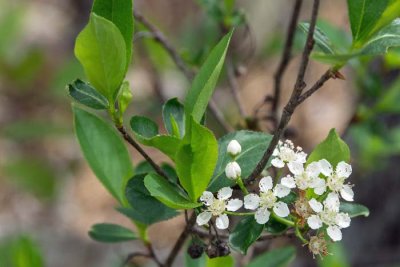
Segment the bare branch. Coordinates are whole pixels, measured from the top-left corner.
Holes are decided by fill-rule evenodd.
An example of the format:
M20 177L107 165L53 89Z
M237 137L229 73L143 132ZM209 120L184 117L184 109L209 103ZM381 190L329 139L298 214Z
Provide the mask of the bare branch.
M299 96L297 101L299 105L300 104L303 102L313 94L325 84L325 82L332 78L336 78L336 76L334 71L330 69L328 69L313 86L302 94L302 95Z

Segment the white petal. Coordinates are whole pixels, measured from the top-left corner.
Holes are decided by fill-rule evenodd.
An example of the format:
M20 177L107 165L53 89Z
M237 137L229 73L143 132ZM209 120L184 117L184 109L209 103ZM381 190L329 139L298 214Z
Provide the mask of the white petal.
M214 199L214 197L213 193L209 192L210 191L205 191L200 198L200 202L201 200L205 205L209 206L213 203Z
M342 228L346 228L350 226L351 220L350 216L346 213L338 213L336 217L336 222L338 226Z
M326 176L331 176L332 174L332 165L325 159L323 159L319 161L320 169L322 174Z
M272 156L276 156L275 157L279 155L279 151L276 147L273 152Z
M229 200L226 206L226 209L229 211L236 211L242 207L243 205L243 201L238 199L233 199Z
M324 206L330 210L339 211L340 202L339 200L339 196L335 193L331 192L331 194L330 192L324 202Z
M320 218L316 215L311 215L307 220L307 224L309 225L311 229L318 229L322 227L322 222Z
M258 208L259 207L259 203L260 199L258 195L252 193L247 195L244 198L244 207L247 209L254 210Z
M309 176L314 177L318 177L321 172L321 166L319 162L312 162L306 167L306 171Z
M216 220L216 227L219 229L224 230L222 229L227 229L229 225L229 219L227 215L225 214L221 214L223 215L218 216Z
M352 173L352 169L351 165L346 163L347 162L342 161L340 162L339 162L336 168L336 173L339 177L343 177L348 178L351 174Z
M350 185L343 185L343 187L340 191L341 196L347 201L354 201L354 193Z
M327 233L332 240L335 241L340 241L342 238L342 234L340 228L336 226L329 226L327 229Z
M326 186L320 186L322 187L318 187L314 188L314 190L315 194L320 195L324 194L326 190Z
M311 183L311 187L314 188L314 192L318 195L322 195L326 190L326 183L324 179L318 178L314 178Z
M300 152L296 153L296 161L301 163L305 163L306 161L307 154L306 153L302 151L303 152Z
M196 221L199 226L201 226L208 223L212 216L212 213L208 211L205 211L201 213L197 216Z
M284 163L281 159L277 158L273 158L275 159L272 159L271 163L274 167L278 168L282 168L284 167Z
M219 190L217 195L218 199L223 200L229 199L232 195L233 190L229 187L224 187Z
M265 207L261 207L256 211L255 216L256 222L260 224L264 224L268 222L270 215L270 211Z
M228 145L227 148L227 152L233 156L235 156L241 153L241 147L240 143L236 140L231 140Z
M287 176L282 178L281 180L281 184L284 186L288 187L289 188L295 188L296 186L295 180L293 176L287 175Z
M291 173L293 173L295 175L300 175L304 172L304 168L303 163L295 161L293 161L288 163L288 167Z
M280 198L282 198L288 195L289 195L290 191L291 191L290 188L287 187L280 184L277 184L274 189L273 191L274 195Z
M225 170L225 174L227 178L235 180L236 179L241 176L241 169L238 163L236 162L231 162L227 164Z
M274 204L273 210L276 215L283 218L288 216L290 213L289 209L287 204L283 202L278 202Z
M267 192L267 191L272 189L273 187L273 181L271 176L266 176L268 177L263 177L260 181L259 186L261 191L263 192Z
M319 213L323 210L323 206L322 203L318 202L316 199L312 198L309 202L310 207L312 208L314 212Z

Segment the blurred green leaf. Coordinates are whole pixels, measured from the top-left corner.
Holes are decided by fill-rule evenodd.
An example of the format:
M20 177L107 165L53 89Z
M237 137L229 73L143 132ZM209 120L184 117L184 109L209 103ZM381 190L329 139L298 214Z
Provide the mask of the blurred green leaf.
M341 202L340 207L340 211L346 213L348 213L351 218L357 217L360 216L368 217L370 212L368 208L360 204L354 203L345 202Z
M166 129L169 134L179 138L183 137L185 133L185 119L184 106L179 102L177 98L172 98L165 103L163 107L162 113L164 125Z
M235 227L229 236L229 241L230 245L234 250L238 251L243 254L247 254L248 249L259 237L264 229L264 225L258 224L253 216L245 216Z
M265 231L266 231L271 234L276 234L276 235L280 234L284 232L288 229L288 226L279 222L275 219L271 217L267 223L265 225Z
M232 256L229 255L224 257L219 257L211 259L207 257L206 263L206 267L233 267L234 265L234 260Z
M289 263L293 261L295 257L295 252L296 254L295 248L291 246L287 247L276 249L271 250L264 253L252 260L246 267L285 267L289 265Z
M110 103L114 103L117 94L126 72L126 47L124 39L120 31L111 21L92 13L90 17L89 23L81 32L76 39L75 48L75 55L83 66L88 79L95 88L108 99Z
M112 195L121 203L126 203L124 189L128 178L133 176L133 171L130 156L124 144L122 139L111 126L98 117L84 110L77 107L73 107L74 116L75 132L84 155L91 168L98 178Z
M11 238L6 238L0 245L0 266L9 267L44 267L45 265L43 257L40 249L37 243L33 241L31 237L24 235L19 236Z
M185 255L185 267L206 267L206 264L207 258L204 253L200 258L195 259L191 258L189 254L188 253L184 253Z
M316 27L314 33L314 39L317 46L324 54L334 54L335 52L331 42L327 35L318 27ZM298 27L305 33L307 34L309 30L309 23L303 23L300 23Z
M129 241L137 239L137 238L136 234L129 229L124 227L120 225L107 223L103 223L99 224L94 224L88 234L92 239L96 241L109 243Z
M397 79L383 94L383 96L382 96L377 99L377 103L375 105L372 109L374 111L380 113L400 113L400 79Z
M68 89L70 96L76 100L78 102L84 105L94 109L107 109L109 106L107 99L88 84L84 82L79 79L77 79L72 83L68 85Z
M26 119L17 120L6 125L0 129L0 133L4 136L12 140L24 141L28 141L39 140L44 138L57 136L67 134L70 132L70 129L64 127L64 125L55 123L49 123L49 120L39 119L26 118Z
M350 265L345 254L345 250L342 244L338 242L333 242L335 243L330 243L328 246L328 250L330 253L329 255L325 256L321 259L318 260L318 266L321 267L350 267Z

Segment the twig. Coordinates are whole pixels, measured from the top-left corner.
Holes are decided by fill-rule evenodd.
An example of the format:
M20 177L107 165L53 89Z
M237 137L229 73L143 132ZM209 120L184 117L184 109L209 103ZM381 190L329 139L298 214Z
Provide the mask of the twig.
M159 267L164 267L164 265L162 263L158 258L154 251L153 247L151 243L147 243L146 246L149 252L149 256L156 262Z
M298 101L297 99L298 104L300 104L306 100L308 98L320 88L325 84L325 82L332 78L336 78L336 76L333 70L329 69L328 69L313 86L298 97Z
M134 253L130 253L127 257L122 266L122 267L126 265L132 261L135 257L143 257L152 258L152 256L148 254L141 252L132 252Z
M227 68L227 74L229 86L231 90L233 96L238 108L241 117L245 118L247 117L246 112L242 103L239 92L239 86L235 72L235 68L234 63L233 63L231 58L227 58L226 66Z

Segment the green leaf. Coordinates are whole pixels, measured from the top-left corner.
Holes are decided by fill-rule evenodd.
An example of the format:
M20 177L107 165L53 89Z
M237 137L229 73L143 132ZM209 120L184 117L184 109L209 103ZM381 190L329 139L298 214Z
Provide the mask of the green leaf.
M207 258L204 254L200 257L196 259L191 258L189 254L187 253L185 253L185 267L206 267L206 264Z
M332 44L330 40L326 34L318 27L316 27L314 33L314 39L316 44L320 51L324 53L325 54L334 54L335 52ZM298 27L305 33L307 34L309 30L309 23L300 23Z
M103 223L99 224L94 224L88 234L93 240L101 242L113 243L114 242L121 242L133 240L137 239L137 238L136 234L129 229L119 225L115 224L105 223Z
M248 249L259 237L264 229L264 225L258 224L253 216L246 216L236 225L234 229L231 233L229 237L229 241L232 248L237 251L241 252L242 254L246 254Z
M390 0L384 12L380 18L375 25L374 29L372 30L371 35L377 32L389 24L395 19L400 17L400 2L397 0Z
M384 28L375 35L370 39L365 44L361 51L361 55L378 55L386 53L389 48L392 47L400 46L400 19L396 19L389 25Z
M133 9L132 4L133 0L95 0L93 4L92 11L98 15L103 17L114 23L121 33L125 42L126 48L126 70L131 62L133 39Z
M334 169L338 163L342 161L349 162L350 160L350 152L349 148L345 142L339 137L335 129L331 129L327 138L320 143L316 147L308 157L307 164L312 162L322 160L320 159L325 159L333 165Z
M377 112L380 113L400 113L400 79L398 79L384 92L383 96L378 98L376 103L372 110Z
M77 107L73 107L74 116L75 132L84 155L86 159L93 171L106 188L120 203L124 203L125 197L124 189L128 178L133 176L133 171L130 156L121 138L111 126L98 117L84 110Z
M92 13L88 24L77 37L75 45L75 54L82 65L91 84L103 95L107 98L110 103L114 103L117 94L126 72L126 47L124 39L119 30L111 21Z
M225 174L225 166L231 161L231 157L226 151L229 142L234 139L241 143L242 151L236 158L236 160L241 167L242 173L242 177L245 178L253 171L259 161L262 157L272 138L271 135L259 132L245 131L236 131L238 132L229 133L218 140L218 161L210 184L208 190L215 192L221 188L227 186L232 186L235 182L227 178ZM271 165L267 164L266 169Z
M193 202L196 202L198 198L204 192L208 185L213 174L217 162L218 152L218 146L217 141L211 131L205 127L199 124L191 118L190 124L181 145L179 147L176 156L176 169L180 183L186 191Z
M207 267L233 267L235 262L232 256L229 255L224 257L219 257L211 259L207 257L206 266Z
M158 200L152 196L145 186L144 183L145 173L140 175L136 175L128 181L126 188L126 197L131 207L129 210L123 209L128 213L122 212L130 217L136 221L138 221L144 224L149 225L160 221L167 220L179 214L176 211L166 206Z
M164 104L162 112L164 125L166 129L169 134L179 138L183 137L185 133L185 119L184 106L179 102L177 98L174 98L169 100Z
M267 223L265 225L265 231L267 231L269 233L278 235L284 232L288 229L288 226L279 222L273 218L271 217Z
M351 218L361 216L368 217L370 213L368 208L360 204L354 203L345 202L341 202L340 207L340 211L346 213L348 213Z
M39 245L30 237L26 235L19 235L21 236L10 237L12 238L4 237L3 236L0 245L0 266L9 267L44 267L45 263L42 252Z
M216 45L207 58L205 62L202 66L199 72L193 81L192 86L188 92L185 101L185 109L187 118L185 119L189 120L192 114L194 121L199 122L202 118L204 114L207 107L209 101L212 95L219 77L220 73L222 69L226 54L233 31L231 31Z
M144 184L149 191L152 196L156 198L167 206L174 209L190 209L198 207L202 205L201 203L195 203L191 201L186 197L182 195L181 191L174 185L167 181L162 177L156 174L152 173L147 175L144 180Z
M345 250L345 249L341 243L339 242L333 242L328 244L328 250L330 253L322 258L318 260L318 266L321 267L350 267L349 260L348 262Z
M179 138L172 136L163 135L159 135L158 129L158 125L154 122L146 117L138 116L133 116L130 122L131 128L133 131L137 140L144 145L154 147L158 149L168 156L173 160L175 160L175 156L178 148L181 142Z
M294 260L296 251L294 247L290 246L287 247L271 250L257 257L249 263L246 267L285 267L287 266Z
M124 81L121 86L118 98L119 109L121 114L125 114L124 113L129 105L132 101L133 96L131 91L129 82L128 81Z
M73 82L73 83L68 85L68 89L70 96L80 103L91 108L100 110L103 109L108 109L109 105L109 104L106 98L95 90L95 89L88 84L84 82L79 79L78 79Z

